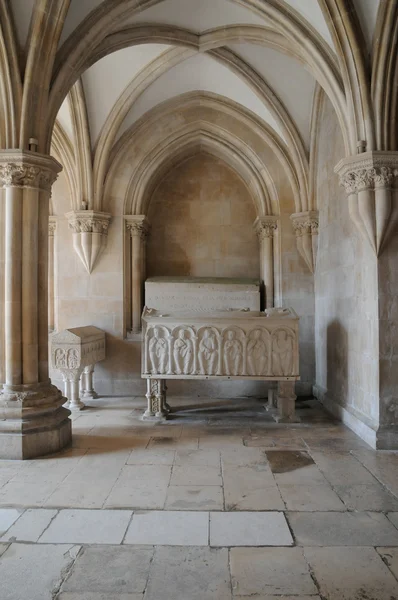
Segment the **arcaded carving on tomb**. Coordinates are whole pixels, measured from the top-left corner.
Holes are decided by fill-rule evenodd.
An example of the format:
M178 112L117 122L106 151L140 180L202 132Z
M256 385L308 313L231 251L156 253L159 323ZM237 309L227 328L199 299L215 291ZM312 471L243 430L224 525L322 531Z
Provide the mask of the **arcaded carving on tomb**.
M194 346L188 330L182 328L178 330L178 336L174 343L173 351L174 365L174 372L178 375L182 374L186 375L191 374L193 369L192 362L193 362Z
M67 365L68 369L77 369L80 365L80 360L79 351L74 348L72 348L67 351Z
M288 376L293 374L294 344L294 334L291 330L282 328L274 331L272 335L272 374L275 376Z
M253 376L257 375L261 376L267 374L268 366L268 342L269 334L266 330L260 329L256 329L250 332L247 347L247 354L248 374Z
M200 373L210 375L216 375L218 366L219 351L218 333L211 328L205 328L199 343L198 358L199 359Z
M55 368L67 368L66 355L66 353L64 349L60 348L56 348L54 352L54 362Z
M150 372L154 374L158 373L161 374L165 374L167 371L168 355L168 344L166 338L162 334L162 330L158 327L153 327L153 335L149 342L149 348Z
M241 341L237 339L235 330L228 330L225 335L224 349L223 350L225 370L226 375L231 375L235 376L241 373L242 369L241 367L242 363L243 355L243 345Z

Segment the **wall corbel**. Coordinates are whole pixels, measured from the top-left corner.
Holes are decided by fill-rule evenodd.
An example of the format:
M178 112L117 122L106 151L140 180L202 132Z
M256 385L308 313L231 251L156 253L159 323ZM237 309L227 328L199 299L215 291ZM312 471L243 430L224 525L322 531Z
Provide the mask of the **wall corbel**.
M89 210L82 210L80 211L72 211L66 214L69 223L69 227L73 233L73 246L76 252L83 264L89 274L91 273L95 265L106 246L109 223L111 215L107 213Z
M312 274L315 270L318 243L319 211L306 211L291 215L291 219L296 236L297 246L299 253L305 261Z
M398 152L365 152L340 161L334 170L340 176L340 184L345 188L348 198L350 216L363 237L368 241L376 255L380 254L382 247L388 240L398 219L398 201L396 191L396 184L398 180Z

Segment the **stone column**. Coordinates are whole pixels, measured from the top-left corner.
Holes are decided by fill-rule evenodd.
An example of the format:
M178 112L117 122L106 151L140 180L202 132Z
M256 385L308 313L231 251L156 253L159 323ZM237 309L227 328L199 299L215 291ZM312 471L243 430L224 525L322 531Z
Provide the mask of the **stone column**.
M49 332L53 332L55 328L55 264L54 257L55 255L54 248L56 225L56 221L55 217L50 217L49 221L48 256L48 287L49 291L48 295L49 311L48 309Z
M126 226L130 233L131 239L131 309L132 334L138 334L141 330L141 316L143 308L143 299L145 275L145 263L144 265L146 240L150 229L149 223L144 215L125 217L126 222Z
M268 216L264 217L258 217L254 223L254 228L257 234L260 244L260 277L264 284L265 290L265 298L264 304L265 308L272 308L274 305L274 256L273 239L274 233L277 228L277 217L273 216Z
M377 372L373 379L377 381L378 395L373 398L376 405L372 407L372 425L364 424L360 426L366 434L366 439L377 449L398 449L398 337L397 287L398 257L398 152L382 152L376 151L363 153L341 160L335 169L347 193L350 216L365 242L371 249L368 259L370 263L373 254L374 263L368 273L376 273L377 280L370 279L369 283L377 296L377 302L369 306L368 317L374 324L376 333L373 348ZM364 371L365 386L368 373Z
M307 211L291 215L291 218L296 236L298 250L300 254L305 261L312 274L315 270L318 241L318 236L319 218L318 211Z
M15 459L30 458L59 450L71 442L71 427L68 410L61 407L65 401L60 391L50 383L48 372L48 238L49 202L51 187L62 167L53 158L28 151L9 150L0 152L0 186L5 189L5 229L2 233L5 237L5 308L2 326L5 332L5 369L3 388L0 394L0 458Z
M85 367L81 377L82 385L82 397L90 399L97 399L98 395L95 391L93 384L94 365L89 365Z

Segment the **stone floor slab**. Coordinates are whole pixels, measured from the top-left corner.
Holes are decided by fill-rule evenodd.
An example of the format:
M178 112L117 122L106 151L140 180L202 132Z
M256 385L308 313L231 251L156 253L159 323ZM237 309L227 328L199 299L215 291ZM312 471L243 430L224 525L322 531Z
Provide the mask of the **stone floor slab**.
M274 594L284 597L288 594L303 595L317 594L317 591L301 548L232 548L230 552L230 562L232 585L234 595L258 598L257 595Z
M378 547L376 550L395 577L398 580L398 548L390 547Z
M209 512L161 511L153 511L151 512L136 512L126 534L124 542L126 544L163 545L176 546L203 546L208 545L209 533Z
M146 485L144 481L141 485L124 482L116 484L105 501L104 508L109 509L119 508L126 509L146 509L150 510L163 509L165 504L168 488L166 484L161 487Z
M325 600L395 600L398 596L398 584L376 552L374 548L365 547L359 548L353 547L337 548L305 548L304 552L320 588L320 593Z
M80 592L74 593L65 592L57 596L55 600L143 600L143 593L131 594L128 593L124 594L119 594L95 592L85 592L83 597ZM314 600L313 597L309 600ZM303 600L301 597L299 600Z
M0 510L0 535L3 535L20 517L23 511L12 508L4 508Z
M96 544L118 544L122 542L124 535L126 531L132 515L132 511L114 510L72 510L66 509L60 511L48 528L39 539L39 543L73 543Z
M251 466L267 464L268 462L264 450L261 448L251 448L243 446L235 448L225 449L221 451L221 460L223 465L242 466Z
M326 478L333 486L338 485L373 484L377 483L375 479L369 471L353 456L349 453L345 452L311 452L312 456L320 469Z
M210 546L217 547L246 546L289 546L293 544L293 540L291 535L284 514L277 512L249 512L221 513L210 513Z
M278 484L279 490L288 510L291 511L343 511L347 509L338 496L329 485L302 485Z
M389 512L388 515L389 520L393 523L396 528L398 529L398 512Z
M191 466L210 467L220 470L220 451L212 449L191 450L187 449L185 450L178 450L175 454L175 465L181 467L193 467Z
M105 599L112 598L109 594L117 594L117 598L122 594L142 594L146 588L151 561L153 557L153 548L134 548L123 546L94 546L85 548L76 562L70 576L62 587L62 592L81 593L80 600L86 599L86 593L106 594Z
M165 510L194 510L198 511L209 510L223 510L224 503L222 487L214 486L170 486L167 492L167 496L165 506Z
M55 545L11 544L0 559L1 600L20 600L24 599L35 600L53 600L60 587L65 574L73 564L81 547L61 544Z
M398 546L398 532L383 514L372 512L288 512L287 517L298 545L305 546Z
M231 600L231 589L228 565L228 549L194 548L160 547L156 549L144 600Z
M175 452L174 450L166 450L142 449L134 449L131 453L127 460L126 464L131 465L165 465L172 466L174 462Z
M368 485L356 484L358 485L336 486L333 487L346 506L349 510L360 511L380 511L384 512L398 510L398 500L384 488L379 484L366 484Z
M209 486L213 485L218 486L222 485L222 481L220 471L220 467L198 466L174 466L171 477L170 485L182 486L181 485Z
M20 517L1 538L1 541L6 541L13 542L17 541L32 542L37 542L39 538L57 514L57 510L45 509L28 509Z

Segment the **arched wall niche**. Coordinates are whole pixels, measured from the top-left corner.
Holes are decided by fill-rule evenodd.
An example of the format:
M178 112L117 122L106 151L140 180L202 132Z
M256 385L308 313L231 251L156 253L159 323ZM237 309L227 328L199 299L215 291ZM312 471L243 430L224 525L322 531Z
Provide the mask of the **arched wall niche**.
M151 196L147 212L152 234L148 237L146 250L147 266L147 277L162 276L249 277L258 279L260 271L260 259L258 251L258 242L253 231L253 224L257 215L251 194L243 180L220 158L208 152L199 146L183 159L175 163L159 181Z

